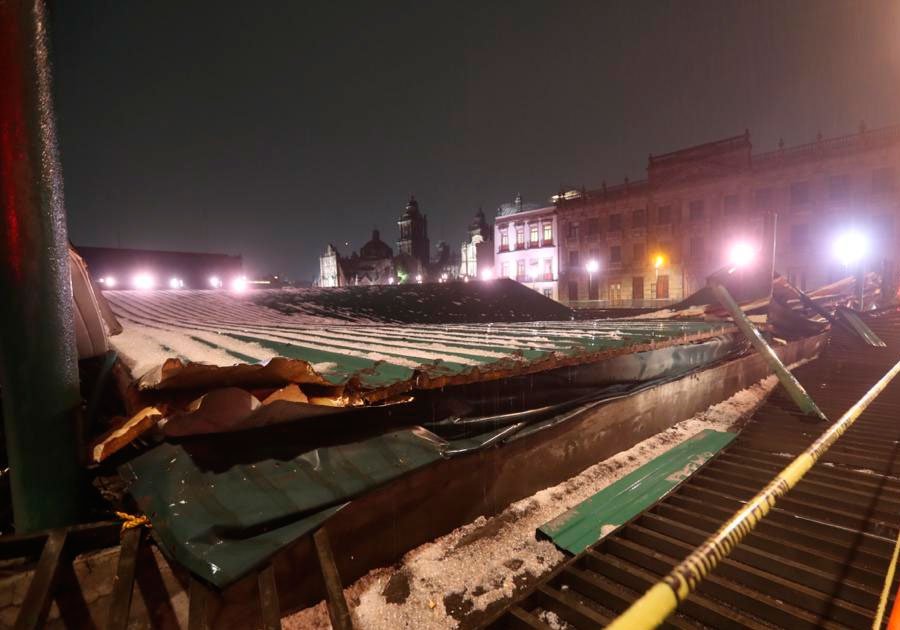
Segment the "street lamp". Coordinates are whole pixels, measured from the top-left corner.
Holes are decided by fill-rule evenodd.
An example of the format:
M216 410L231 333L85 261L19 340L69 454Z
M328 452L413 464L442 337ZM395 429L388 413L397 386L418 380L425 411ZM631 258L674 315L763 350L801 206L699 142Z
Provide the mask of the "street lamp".
M841 234L834 240L833 249L835 255L846 269L861 262L868 250L868 240L865 235L855 230L851 230Z
M834 254L848 271L855 267L857 278L859 306L859 310L863 311L864 293L864 267L863 262L869 250L869 243L866 235L856 230L850 230L839 235L835 240L833 246Z
M135 289L142 290L146 290L153 289L156 284L156 278L149 272L143 271L134 275L132 279L132 285Z
M587 262L585 267L588 274L588 299L590 302L592 291L592 278L593 274L597 272L599 268L599 264L597 260L592 259Z
M728 253L728 260L729 266L735 269L744 268L750 265L754 260L756 256L756 250L748 243L740 240L732 245Z
M494 278L493 270L489 268L482 270L481 277L482 281L490 281Z

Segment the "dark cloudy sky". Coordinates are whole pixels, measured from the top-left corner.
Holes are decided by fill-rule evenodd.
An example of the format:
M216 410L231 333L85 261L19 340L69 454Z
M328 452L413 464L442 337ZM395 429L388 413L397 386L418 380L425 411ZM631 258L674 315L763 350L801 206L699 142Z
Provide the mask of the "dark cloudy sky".
M58 119L71 238L79 244L242 253L250 272L279 272L310 280L317 272L318 254L327 242L362 244L375 224L392 240L409 191L415 193L429 218L432 243L444 238L456 248L476 207L492 210L520 190L527 201L543 202L563 184L595 186L643 176L647 156L751 130L755 150L774 149L780 136L789 144L855 131L861 119L874 127L900 122L900 3L888 0L615 2L554 0L365 2L314 1L184 2L57 0L54 6L54 45Z

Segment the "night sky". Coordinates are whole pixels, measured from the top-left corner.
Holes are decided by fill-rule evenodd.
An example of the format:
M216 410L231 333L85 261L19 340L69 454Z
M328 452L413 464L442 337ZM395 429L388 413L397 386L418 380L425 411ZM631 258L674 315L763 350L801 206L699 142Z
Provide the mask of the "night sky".
M75 244L242 253L250 274L279 273L310 281L318 271L318 255L329 240L345 253L366 241L374 225L393 245L397 219L412 191L428 216L432 244L445 239L456 249L476 208L489 212L521 191L526 201L543 203L563 185L593 187L643 177L647 156L751 130L755 150L774 150L780 136L790 145L855 131L862 119L872 128L900 122L900 3L894 1L676 2L525 1L491 2L163 2L59 0L53 4L56 103L70 235Z

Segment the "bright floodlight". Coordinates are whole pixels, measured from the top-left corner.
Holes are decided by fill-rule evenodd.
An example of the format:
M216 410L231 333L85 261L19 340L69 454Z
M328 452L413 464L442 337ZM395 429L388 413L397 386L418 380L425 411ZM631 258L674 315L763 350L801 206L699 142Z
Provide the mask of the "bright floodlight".
M139 272L132 277L132 285L135 289L142 290L148 290L154 288L156 284L156 281L154 276L148 272Z
M217 276L211 276L209 279L209 283L212 288L221 288L222 286L222 280Z
M231 289L236 292L242 292L246 290L248 285L247 280L245 276L238 276L233 279L231 283Z
M591 259L586 264L586 269L589 273L593 273L597 272L599 268L599 264L597 260Z
M388 284L393 285L395 281L395 278L393 277L389 277L388 280Z
M416 277L416 282L418 283L422 283L423 281L423 277L421 274L417 274Z
M101 283L105 284L106 288L114 288L117 283L116 277L110 275L100 279Z
M742 268L750 265L753 261L756 255L754 248L749 244L745 242L738 242L733 245L729 251L728 260L730 265L737 268Z
M494 276L493 269L488 268L481 271L481 279L484 281L488 281L493 280Z
M172 289L178 289L184 286L183 280L176 277L172 277L169 281L169 287Z
M846 268L859 262L866 255L868 248L868 242L865 235L856 231L849 231L840 235L834 242L834 251L835 255Z

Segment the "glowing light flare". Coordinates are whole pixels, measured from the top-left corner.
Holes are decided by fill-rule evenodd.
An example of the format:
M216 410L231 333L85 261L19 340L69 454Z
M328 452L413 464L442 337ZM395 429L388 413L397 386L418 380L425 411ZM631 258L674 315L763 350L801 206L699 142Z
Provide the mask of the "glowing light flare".
M215 289L221 288L223 284L222 280L216 275L210 277L208 281L210 286Z
M176 277L172 277L169 281L169 287L172 289L178 289L183 288L184 284L182 279Z
M850 230L839 235L835 240L833 244L833 251L836 258L846 267L857 264L864 258L868 251L869 245L866 235L856 230Z
M490 281L494 279L494 273L493 269L487 268L489 269L484 269L481 273L481 277L482 281Z
M150 272L138 272L132 277L131 282L134 289L141 290L149 290L155 288L156 284L156 279Z
M389 285L393 285L395 282L395 278L393 277L389 277L388 279L388 283Z
M99 283L103 285L108 288L114 288L117 284L117 280L113 275L109 275L104 277L99 278Z
M660 269L665 263L665 258L664 256L660 254L661 255L656 255L653 261L654 268L656 269Z
M743 268L748 266L754 262L757 252L753 246L746 242L741 241L732 245L728 253L728 261L730 265L736 268Z
M585 266L586 270L590 274L596 273L599 269L599 264L597 260L593 259L587 262Z
M421 284L423 281L423 277L421 274L417 274L415 278L417 283Z
M232 279L231 284L231 290L239 293L244 292L248 289L248 284L247 280L245 276L239 276Z

